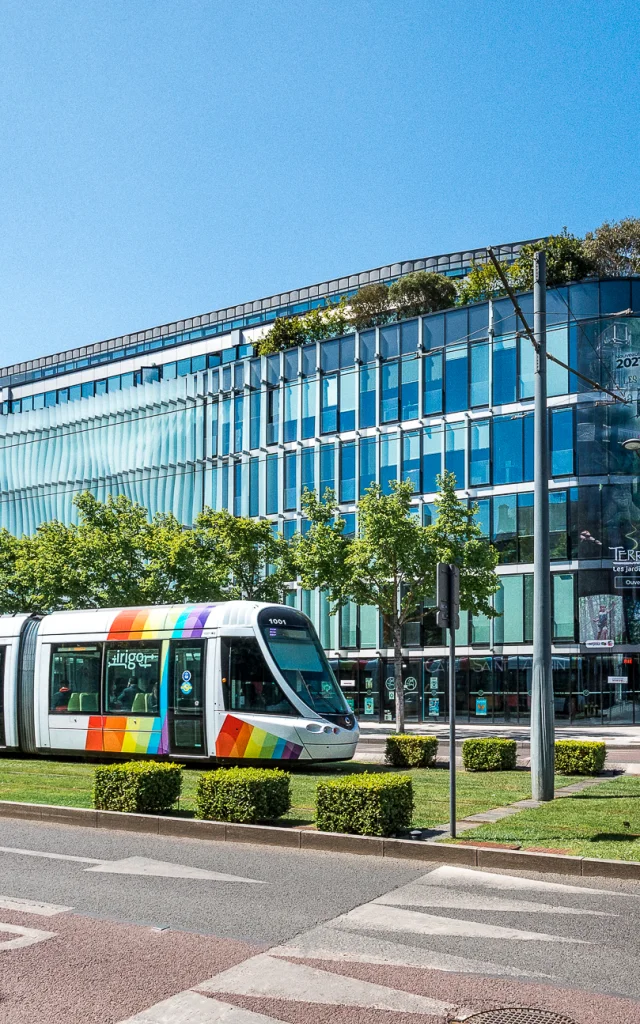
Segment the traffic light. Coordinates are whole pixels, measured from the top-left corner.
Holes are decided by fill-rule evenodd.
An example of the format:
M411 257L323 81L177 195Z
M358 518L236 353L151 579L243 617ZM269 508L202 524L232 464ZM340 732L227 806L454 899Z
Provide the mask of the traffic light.
M443 628L449 628L455 631L459 626L459 594L460 588L459 567L440 562L437 566L436 591L436 619L437 625Z

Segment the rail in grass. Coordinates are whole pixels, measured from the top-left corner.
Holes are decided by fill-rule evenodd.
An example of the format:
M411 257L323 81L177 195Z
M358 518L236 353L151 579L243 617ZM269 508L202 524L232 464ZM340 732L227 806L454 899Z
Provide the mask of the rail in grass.
M50 753L158 756L183 759L289 762L300 760L339 760L353 757L358 737L357 723L337 683L309 618L290 607L239 601L209 604L57 612L43 617L26 615L0 616L0 750L40 754Z

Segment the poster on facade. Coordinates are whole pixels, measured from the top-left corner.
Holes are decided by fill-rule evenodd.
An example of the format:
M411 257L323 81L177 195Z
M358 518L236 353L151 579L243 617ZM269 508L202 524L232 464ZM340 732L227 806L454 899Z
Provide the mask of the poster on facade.
M430 697L428 703L428 712L429 716L439 716L440 713L439 708L440 703L440 699L436 697Z
M369 696L364 698L364 715L374 715L374 698Z
M600 594L579 597L579 614L580 642L587 644L595 642L609 646L613 643L624 643L624 627L623 602L621 595Z
M483 716L487 716L487 698L476 698L476 715Z

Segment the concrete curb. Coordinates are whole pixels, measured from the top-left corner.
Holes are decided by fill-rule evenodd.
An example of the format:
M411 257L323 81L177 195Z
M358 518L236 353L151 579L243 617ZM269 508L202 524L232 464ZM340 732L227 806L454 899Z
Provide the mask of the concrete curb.
M278 846L284 848L415 860L428 864L449 864L486 869L542 872L588 878L603 877L640 881L640 862L595 859L548 853L431 843L419 841L327 833L295 828L240 824L59 806L0 801L0 818L11 818L49 823L159 835L166 837Z

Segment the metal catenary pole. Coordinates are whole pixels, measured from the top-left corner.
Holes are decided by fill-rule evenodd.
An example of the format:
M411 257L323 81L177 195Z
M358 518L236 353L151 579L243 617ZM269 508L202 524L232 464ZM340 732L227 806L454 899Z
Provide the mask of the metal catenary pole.
M456 678L455 667L455 630L450 618L449 629L449 752L450 774L450 833L452 838L456 838L456 689L455 682ZM452 582L450 577L450 588Z
M533 654L531 713L531 761L532 795L534 800L549 801L554 798L554 713L551 645L548 454L547 367L546 348L546 254L541 250L534 256L534 334L537 345L535 353L534 426L534 577Z

